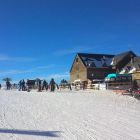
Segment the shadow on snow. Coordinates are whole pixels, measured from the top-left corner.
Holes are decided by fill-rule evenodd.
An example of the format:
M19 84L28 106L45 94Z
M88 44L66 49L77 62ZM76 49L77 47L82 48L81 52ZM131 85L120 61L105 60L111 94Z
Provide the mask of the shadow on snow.
M59 133L61 132L59 131L41 131L27 130L23 130L9 129L0 129L0 133L7 133L18 134L31 135L43 136L54 137L60 137L56 134Z

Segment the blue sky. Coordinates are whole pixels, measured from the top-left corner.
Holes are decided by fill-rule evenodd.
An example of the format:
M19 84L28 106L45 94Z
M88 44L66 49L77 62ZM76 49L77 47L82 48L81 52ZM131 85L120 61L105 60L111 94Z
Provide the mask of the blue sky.
M63 79L70 80L69 72L75 56L77 52L86 53L113 54L117 54L131 50L140 57L140 0L0 0L0 83L2 83L2 79L6 77L11 77L13 82L16 82L22 79L34 79L39 77L48 81L53 77L55 81L59 83Z

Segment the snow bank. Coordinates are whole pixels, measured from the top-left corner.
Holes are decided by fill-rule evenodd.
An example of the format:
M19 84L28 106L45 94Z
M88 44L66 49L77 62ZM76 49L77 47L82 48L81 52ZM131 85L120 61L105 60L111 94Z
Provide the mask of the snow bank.
M0 93L1 100L0 103L0 140L140 140L140 134L139 132L140 128L140 120L139 122L140 114L140 101L135 99L128 95L117 94L111 91L98 91L94 90L78 91L71 91L67 90L51 92L41 92L31 91L31 92L12 90L14 91L1 90Z

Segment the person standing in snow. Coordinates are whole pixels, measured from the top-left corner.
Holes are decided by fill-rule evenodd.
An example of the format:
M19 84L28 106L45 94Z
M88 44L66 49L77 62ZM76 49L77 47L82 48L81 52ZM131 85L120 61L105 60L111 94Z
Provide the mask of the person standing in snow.
M8 81L6 81L7 90L10 90L10 82Z
M46 88L46 84L47 84L45 79L44 78L42 89L43 90L45 86L45 90Z
M23 78L22 85L22 91L25 91L25 82Z
M57 89L59 90L59 86L60 85L56 84Z
M46 90L48 90L48 83L46 81Z
M138 85L136 79L134 79L133 84L133 88L136 90L138 90Z
M69 85L69 89L72 90L71 85L70 83Z
M83 90L85 90L85 83L83 83Z
M19 84L19 92L21 89L21 82L20 80L18 86Z
M29 79L27 79L26 86L27 93L28 92L30 92L29 87Z
M1 83L0 85L0 91L1 89Z
M50 90L53 91L54 91L55 87L55 83L53 78L52 78L49 85L50 86Z
M39 78L38 82L39 84L38 88L38 92L41 92L41 80Z

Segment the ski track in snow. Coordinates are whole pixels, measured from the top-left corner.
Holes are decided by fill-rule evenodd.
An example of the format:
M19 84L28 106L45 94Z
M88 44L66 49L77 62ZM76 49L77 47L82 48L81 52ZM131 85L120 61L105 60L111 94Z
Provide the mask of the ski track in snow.
M40 92L32 91L30 92L13 90L9 91L5 90L0 90L1 101L0 102L0 140L140 140L140 120L139 122L140 114L140 101L128 95L115 94L115 92L109 91L88 90L82 91L73 91L65 90L52 92L46 91ZM44 131L46 132L44 136Z

